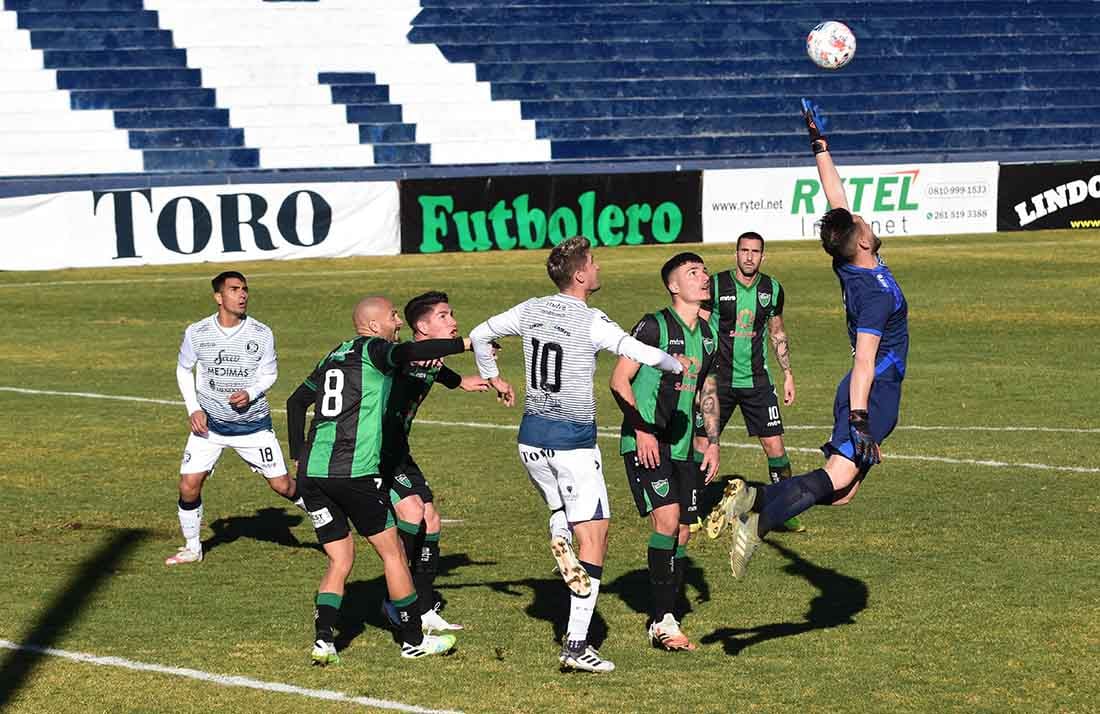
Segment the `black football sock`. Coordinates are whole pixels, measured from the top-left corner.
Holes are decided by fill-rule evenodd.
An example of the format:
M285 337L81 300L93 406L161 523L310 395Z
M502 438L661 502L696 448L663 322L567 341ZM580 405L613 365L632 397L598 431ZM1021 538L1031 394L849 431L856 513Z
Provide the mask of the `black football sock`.
M417 595L415 591L406 597L392 601L398 614L398 627L403 642L414 646L422 644L423 639L421 613L417 600Z
M674 563L674 572L676 595L676 610L673 615L679 620L681 620L686 611L686 596L684 584L688 561L686 545L677 545L675 550Z
M649 538L648 557L649 573L652 591L652 608L651 615L654 620L660 620L665 614L674 612L677 594L675 562L676 537L663 535L655 532Z
M816 504L828 502L834 492L831 481L825 469L818 469L813 472L783 480L772 486L768 487L772 494L759 516L758 533L761 537L789 519L798 515Z
M335 627L339 617L339 611L342 601L342 596L338 594L329 592L321 592L316 595L315 604L315 639L331 643L335 640Z
M439 544L440 532L422 534L422 540L418 552L419 556L413 567L412 577L417 593L421 608L421 614L433 609L435 604L434 589L434 582L437 576L439 559Z

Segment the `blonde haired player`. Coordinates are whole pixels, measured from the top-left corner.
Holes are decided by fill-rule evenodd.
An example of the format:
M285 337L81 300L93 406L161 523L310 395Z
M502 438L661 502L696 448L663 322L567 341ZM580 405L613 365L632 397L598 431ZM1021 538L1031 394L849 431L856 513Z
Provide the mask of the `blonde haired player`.
M640 343L599 310L586 305L590 296L600 288L599 269L587 238L578 235L555 246L547 260L547 273L559 290L557 294L529 300L484 321L469 334L481 374L500 394L512 394L512 386L500 378L493 354L492 339L508 336L522 336L528 382L519 436L519 455L531 480L550 509L551 550L571 594L568 628L559 659L561 667L592 672L609 672L615 667L586 642L598 594L606 550L610 510L597 441L593 384L597 353L603 349L668 372L681 373L684 364L662 350ZM574 535L579 542L579 560L572 547Z

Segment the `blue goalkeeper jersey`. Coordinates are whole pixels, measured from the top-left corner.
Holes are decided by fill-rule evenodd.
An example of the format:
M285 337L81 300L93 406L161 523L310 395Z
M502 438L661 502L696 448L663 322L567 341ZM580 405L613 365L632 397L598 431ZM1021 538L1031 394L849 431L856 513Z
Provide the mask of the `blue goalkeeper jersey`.
M875 368L875 379L901 381L905 374L909 340L907 313L907 303L900 287L889 269L880 259L879 265L873 269L857 267L851 264L834 261L833 267L841 285L850 342L854 351L858 332L863 332L878 335L880 339Z

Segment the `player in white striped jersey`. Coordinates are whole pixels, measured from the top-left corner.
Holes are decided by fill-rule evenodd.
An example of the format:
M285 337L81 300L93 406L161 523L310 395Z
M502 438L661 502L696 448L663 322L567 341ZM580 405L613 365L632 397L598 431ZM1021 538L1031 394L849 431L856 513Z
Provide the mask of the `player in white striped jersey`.
M189 415L191 433L186 444L180 470L178 514L185 545L166 560L167 566L202 561L200 533L203 513L201 495L203 483L213 470L224 448L233 448L255 472L264 476L273 490L302 508L295 494L295 482L288 475L279 444L273 432L266 393L278 377L274 337L269 327L247 315L248 289L245 277L237 271L225 271L211 280L218 313L190 325L184 332L176 370L177 382Z
M493 354L492 339L508 336L522 336L527 380L524 413L519 432L519 454L531 480L551 511L550 524L551 548L571 595L569 623L559 660L563 667L601 673L615 668L587 643L588 628L595 608L606 551L610 511L600 452L596 444L595 400L593 386L597 353L603 349L668 372L681 373L684 364L667 353L633 339L601 311L587 305L588 298L600 288L599 272L588 239L578 235L555 246L547 260L547 273L560 290L559 294L529 300L483 322L469 334L481 373L499 393L509 394L512 387L500 377ZM572 547L574 536L578 542L579 560Z

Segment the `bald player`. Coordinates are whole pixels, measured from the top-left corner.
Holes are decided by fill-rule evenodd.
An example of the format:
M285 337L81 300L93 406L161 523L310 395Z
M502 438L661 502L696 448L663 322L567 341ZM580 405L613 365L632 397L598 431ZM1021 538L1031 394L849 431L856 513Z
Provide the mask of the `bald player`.
M343 342L326 355L287 401L289 452L297 464L298 494L302 497L329 562L316 593L315 640L311 655L313 663L322 666L340 662L333 640L346 582L354 562L355 546L348 523L371 544L382 560L388 594L398 614L402 658L417 658L449 651L455 644L454 634L426 635L422 632L421 610L381 471L380 457L386 401L399 367L408 363L436 359L470 349L469 340L461 338L395 343L401 321L392 302L383 296L367 296L354 309L353 322L357 336ZM305 415L312 403L314 412L308 435L304 436Z

